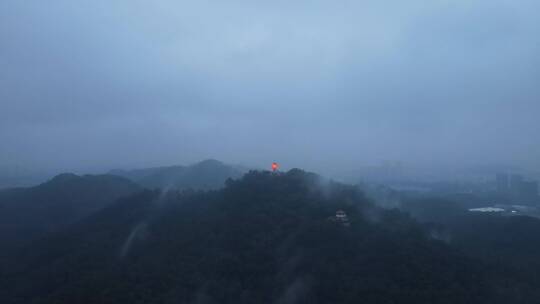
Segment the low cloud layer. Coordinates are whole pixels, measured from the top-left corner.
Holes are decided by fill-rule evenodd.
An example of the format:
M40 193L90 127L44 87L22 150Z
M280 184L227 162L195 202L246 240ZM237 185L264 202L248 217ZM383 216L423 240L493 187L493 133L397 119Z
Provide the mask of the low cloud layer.
M540 118L540 2L532 0L414 1L180 1L30 1L4 0L0 6L0 165L89 170L116 167L133 167L192 162L209 157L259 167L277 159L287 165L317 170L340 169L391 159L417 165L489 164L498 163L538 168Z

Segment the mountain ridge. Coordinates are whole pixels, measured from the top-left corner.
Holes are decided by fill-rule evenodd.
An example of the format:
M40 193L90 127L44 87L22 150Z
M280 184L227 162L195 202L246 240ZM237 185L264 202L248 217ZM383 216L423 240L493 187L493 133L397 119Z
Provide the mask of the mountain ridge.
M129 179L147 188L176 189L185 189L189 188L206 190L222 188L225 182L228 178L240 178L245 172L238 167L229 165L214 159L207 159L191 165L185 166L180 165L166 166L129 170L125 170L117 169L109 171L109 174L121 176Z
M33 187L0 190L0 240L5 248L15 247L52 232L60 230L81 219L109 205L119 198L140 191L140 186L124 178L112 175L84 175L80 176L70 173L60 174L45 182Z
M538 295L535 287L525 283L512 271L464 255L444 242L432 238L429 231L402 211L379 209L356 187L323 180L317 175L295 169L285 172L251 171L238 180L229 179L223 189L207 191L186 190L169 192L144 190L125 198L78 223L70 229L34 244L19 253L18 258L22 265L1 283L8 287L3 296L3 303L323 303L513 303L528 303ZM338 209L347 213L350 226L333 219Z

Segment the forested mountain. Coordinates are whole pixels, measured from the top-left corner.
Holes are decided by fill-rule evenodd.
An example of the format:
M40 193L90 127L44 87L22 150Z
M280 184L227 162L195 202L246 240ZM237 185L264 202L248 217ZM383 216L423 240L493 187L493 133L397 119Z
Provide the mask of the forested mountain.
M18 253L9 263L4 264L0 286L5 286L0 295L0 303L352 303L535 303L539 298L537 281L523 275L510 266L497 264L466 253L449 242L443 242L433 236L433 228L417 222L401 211L380 209L367 200L356 187L323 181L318 176L295 169L285 173L251 172L238 180L228 180L224 189L211 191L160 192L147 190L123 199L66 230L34 243Z
M468 212L466 208L456 202L432 198L413 201L406 201L402 208L430 228L434 236L447 242L470 257L477 258L492 264L497 264L503 268L511 268L519 272L521 277L527 281L540 283L540 241L540 219L526 216L509 216L501 214L477 213Z
M42 184L34 187L9 189L0 191L0 243L2 247L2 252L27 243L36 238L61 229L107 206L120 197L140 191L140 187L134 183L124 178L111 175L91 175L79 176L72 174L61 174Z
M108 173L128 178L146 188L153 189L157 188L164 189L186 189L190 188L195 189L217 189L223 187L225 182L229 178L239 178L244 172L240 169L223 163L216 160L206 160L190 166L175 166L151 168L132 170L113 170Z

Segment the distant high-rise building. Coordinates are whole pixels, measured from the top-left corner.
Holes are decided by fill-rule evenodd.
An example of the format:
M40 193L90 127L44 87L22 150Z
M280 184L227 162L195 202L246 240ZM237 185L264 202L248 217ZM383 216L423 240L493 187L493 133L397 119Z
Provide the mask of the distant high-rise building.
M510 176L509 185L511 190L515 190L519 189L520 186L524 179L522 175L521 175L514 174Z
M496 175L496 186L497 192L502 193L507 193L509 189L509 178L508 174L502 173L500 173Z
M527 203L537 203L538 201L538 182L534 181L523 181L520 186L519 191L519 195L520 199Z
M510 175L503 173L498 173L496 176L496 190L499 195L499 200L508 202L508 203L532 205L533 204L540 204L539 189L539 182L527 180L521 175L515 174Z
M538 194L538 182L534 181L526 181L522 175L515 174L510 176L508 186L508 191L509 197L514 203L521 204L534 204L538 203L539 199ZM497 180L497 184L499 184L499 180ZM501 178L501 185L502 183L502 176Z
M520 194L523 181L523 176L515 174L514 174L510 176L509 183L509 188L511 195L515 198L521 197L520 196Z

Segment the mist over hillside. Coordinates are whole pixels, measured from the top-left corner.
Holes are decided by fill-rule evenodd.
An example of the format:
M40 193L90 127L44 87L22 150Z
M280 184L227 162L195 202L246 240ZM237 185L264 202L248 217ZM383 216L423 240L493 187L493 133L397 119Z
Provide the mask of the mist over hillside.
M530 303L539 296L534 274L540 264L528 264L529 270L523 271L524 264L513 260L527 245L538 249L537 243L509 239L516 250L513 254L492 241L490 237L476 232L478 228L446 226L447 232L458 241L442 238L434 231L444 231L444 221L422 224L397 209L382 209L366 198L359 188L322 179L316 175L295 169L285 173L251 172L237 180L230 179L223 190L203 191L186 190L166 192L146 190L124 198L67 229L29 245L3 264L2 286L8 286L0 295L2 303L232 303L378 303ZM476 222L482 227L495 224L509 227L502 218L490 218L491 224ZM491 257L479 251L478 242L490 243ZM540 221L532 219L527 226L535 232L540 231ZM507 252L502 260L492 259L499 252Z
M242 175L242 168L230 166L216 160L205 160L189 166L174 166L125 171L121 170L112 170L106 175L86 175L80 176L70 173L61 174L35 187L5 189L0 191L0 242L7 251L29 242L41 236L45 236L52 232L60 231L82 219L89 216L113 203L118 199L139 191L144 188L151 189L159 189L164 192L175 189L207 190L223 188L227 179L238 178Z
M44 183L34 187L9 189L0 191L0 245L6 250L26 244L39 237L45 236L52 232L59 231L71 224L115 202L118 198L135 193L141 189L138 185L123 178L110 175L91 175L79 176L67 173L59 175Z
M228 165L216 160L206 160L187 166L174 166L129 170L111 170L109 174L121 176L129 179L144 187L151 189L158 188L166 190L173 189L217 189L223 187L227 178L238 178L246 171L240 167Z
M253 1L1 0L0 5L0 304L239 304L339 304L343 303L404 304L540 304L540 0L475 0Z

